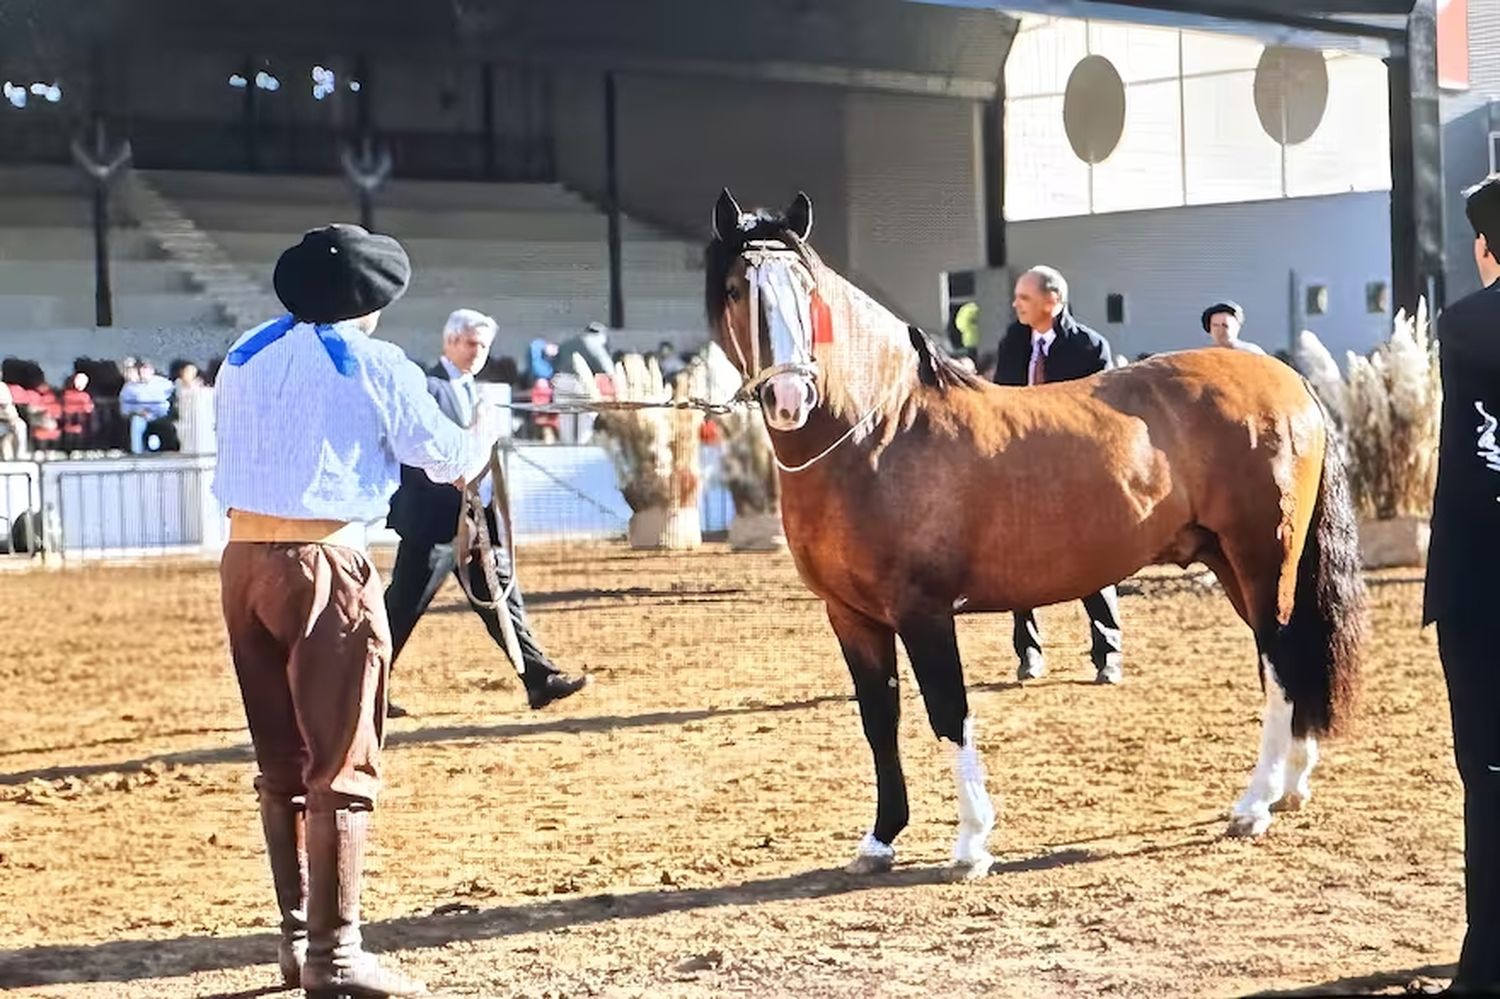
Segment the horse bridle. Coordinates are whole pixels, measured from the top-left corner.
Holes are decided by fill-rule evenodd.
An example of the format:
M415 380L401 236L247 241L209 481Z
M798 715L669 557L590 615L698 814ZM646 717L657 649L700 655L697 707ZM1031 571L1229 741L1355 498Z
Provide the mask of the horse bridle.
M726 327L742 368L749 379L736 395L735 400L757 403L760 390L770 379L783 374L798 374L808 378L813 394L811 407L815 408L822 402L817 377L819 369L811 354L815 334L811 328L803 328L804 340L795 345L797 352L804 356L760 369L760 314L758 268L770 263L784 264L811 291L816 291L816 281L801 255L781 240L753 240L747 242L740 255L746 260L746 277L749 293L751 356L748 363L736 337L732 322L726 309ZM783 462L772 442L772 457L777 468L785 473L792 474L803 472L824 460L852 439L883 408L883 402L878 402L829 445L805 461L791 466Z
M725 320L729 338L748 380L734 397L736 401L757 402L759 390L771 379L784 374L797 374L806 377L814 388L813 408L821 401L816 379L818 368L811 355L811 342L795 345L807 356L760 368L760 311L758 269L769 264L782 264L809 289L816 288L816 280L800 255L780 239L749 240L739 255L747 262L745 274L749 299L748 307L751 357L746 359L727 309ZM810 340L811 331L803 330Z

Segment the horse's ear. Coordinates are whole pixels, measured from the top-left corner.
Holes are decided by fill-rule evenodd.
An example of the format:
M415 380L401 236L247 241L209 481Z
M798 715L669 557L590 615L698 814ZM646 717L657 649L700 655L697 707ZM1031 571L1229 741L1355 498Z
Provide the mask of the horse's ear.
M737 230L742 210L726 186L722 191L715 205L712 220L713 230L715 239L722 242Z
M805 192L799 191L785 215L789 229L800 239L805 242L809 238L813 222L813 214L811 200Z

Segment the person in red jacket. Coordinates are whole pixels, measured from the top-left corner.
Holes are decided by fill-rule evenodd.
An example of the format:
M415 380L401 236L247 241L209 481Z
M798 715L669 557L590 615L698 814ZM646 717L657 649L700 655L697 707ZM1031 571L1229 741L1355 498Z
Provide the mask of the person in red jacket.
M94 400L87 390L89 381L88 374L76 370L69 378L62 393L60 418L61 446L64 451L80 450L92 444L92 425L95 408Z

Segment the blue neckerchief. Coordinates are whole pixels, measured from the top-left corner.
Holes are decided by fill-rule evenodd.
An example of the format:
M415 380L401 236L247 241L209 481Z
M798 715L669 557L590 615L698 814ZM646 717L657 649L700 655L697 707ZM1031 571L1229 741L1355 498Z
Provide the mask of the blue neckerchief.
M283 337L298 323L292 315L287 314L263 327L242 345L229 353L225 362L232 366L241 366L263 349ZM314 324L314 329L335 367L345 377L354 375L358 364L348 350L347 344L331 324Z

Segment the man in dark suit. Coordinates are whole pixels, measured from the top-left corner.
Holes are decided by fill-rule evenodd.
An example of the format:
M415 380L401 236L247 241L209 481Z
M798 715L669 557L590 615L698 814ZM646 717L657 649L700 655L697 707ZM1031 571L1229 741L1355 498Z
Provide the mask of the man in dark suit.
M1021 274L1016 283L1013 304L1018 320L1009 327L999 345L994 377L997 384L1023 386L1083 378L1112 367L1111 349L1104 337L1076 320L1069 309L1067 282L1056 269L1040 265ZM1122 678L1123 659L1116 587L1112 585L1082 600L1092 628L1091 657L1099 684L1118 684ZM1032 609L1014 612L1014 648L1019 659L1018 680L1035 679L1045 674L1040 632Z
M420 470L402 466L400 486L392 499L388 524L401 538L385 599L393 639L392 668L420 618L447 577L459 571L453 544L463 496L454 485L434 483ZM463 427L471 425L479 400L473 374L484 367L497 327L493 319L475 311L462 308L451 315L444 329L444 355L428 372L428 389L445 415ZM588 676L572 678L560 672L545 654L530 629L519 586L510 586L507 608L524 661L513 665L521 675L531 708L537 709L576 692L588 683ZM492 600L481 562L476 557L468 566L470 588L478 601ZM501 651L507 647L497 610L472 604ZM499 586L507 588L510 578L509 553L495 550ZM492 514L488 514L491 537L499 541L503 536ZM388 716L401 718L407 711L390 701ZM492 484L486 478L480 496L488 504Z
M1436 621L1438 649L1448 688L1456 763L1464 789L1466 931L1452 994L1500 994L1500 723L1500 667L1493 650L1495 572L1500 560L1500 450L1496 425L1500 417L1500 197L1500 180L1493 178L1468 193L1466 211L1475 235L1476 263L1484 288L1454 303L1439 316L1438 331L1442 388L1442 413L1437 484L1434 499L1424 599L1423 626Z

